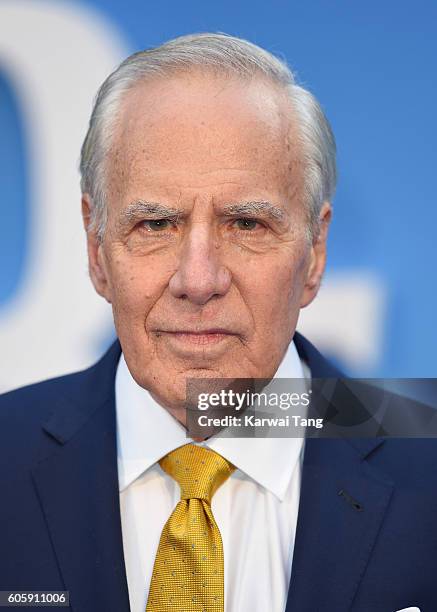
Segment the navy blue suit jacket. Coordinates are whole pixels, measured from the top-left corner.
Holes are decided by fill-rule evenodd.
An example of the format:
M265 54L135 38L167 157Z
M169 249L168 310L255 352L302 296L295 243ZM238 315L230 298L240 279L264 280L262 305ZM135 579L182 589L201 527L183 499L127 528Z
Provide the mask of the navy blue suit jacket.
M0 396L0 590L69 590L70 609L76 612L129 612L129 603L122 544L117 468L114 378L121 347L117 341L99 362L88 370L23 388ZM286 612L390 612L410 606L419 606L422 612L437 612L437 441L431 440L373 439L308 439L305 448L301 494L292 572ZM296 334L295 340L299 353L308 363L314 377L334 377L339 375L308 341Z

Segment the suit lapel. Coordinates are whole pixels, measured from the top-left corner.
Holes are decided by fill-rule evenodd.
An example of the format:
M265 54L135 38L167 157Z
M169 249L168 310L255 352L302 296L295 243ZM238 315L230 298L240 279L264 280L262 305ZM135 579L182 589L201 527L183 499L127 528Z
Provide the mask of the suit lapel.
M100 363L90 370L72 379L74 385L63 394L68 400L57 397L51 418L43 427L45 433L39 459L31 470L66 590L70 592L71 609L76 612L129 612L129 603L122 544L117 467L115 402L114 395L114 376L120 350L115 344Z
M286 612L297 610L304 612L322 609L343 612L349 611L372 551L393 490L393 484L369 465L360 455L356 447L344 440L307 439L305 452L300 503L293 560L292 572ZM375 448L380 442L374 441Z
M383 439L306 439L300 500L290 586L287 601L286 612L311 612L322 609L343 612L349 611L370 557L394 488L393 483L367 460L370 454L383 444ZM331 377L342 377L340 373L331 366L310 343L296 333L295 342L300 355L307 360L314 378Z

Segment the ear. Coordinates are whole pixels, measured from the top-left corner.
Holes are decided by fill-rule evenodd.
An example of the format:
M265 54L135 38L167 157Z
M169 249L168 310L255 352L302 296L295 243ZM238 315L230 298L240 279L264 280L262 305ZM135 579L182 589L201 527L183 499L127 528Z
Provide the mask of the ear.
M83 193L81 202L83 223L86 232L87 240L88 263L90 276L96 292L103 297L111 304L110 291L108 280L107 268L105 260L103 243L99 238L95 229L91 225L91 217L92 203L91 196L87 193Z
M302 308L310 304L316 296L319 290L326 263L326 258L327 240L329 224L332 216L332 208L329 202L324 202L319 215L319 232L313 239L310 256L310 261L303 293L300 306Z

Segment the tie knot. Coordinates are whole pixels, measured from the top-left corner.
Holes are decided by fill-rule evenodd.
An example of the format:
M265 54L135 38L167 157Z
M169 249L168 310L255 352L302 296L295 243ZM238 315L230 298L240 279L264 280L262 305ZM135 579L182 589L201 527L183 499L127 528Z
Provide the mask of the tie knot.
M211 502L212 497L218 489L234 471L235 467L220 455L210 449L192 444L187 444L174 450L162 458L159 462L162 469L179 483L181 491L181 499L199 498Z

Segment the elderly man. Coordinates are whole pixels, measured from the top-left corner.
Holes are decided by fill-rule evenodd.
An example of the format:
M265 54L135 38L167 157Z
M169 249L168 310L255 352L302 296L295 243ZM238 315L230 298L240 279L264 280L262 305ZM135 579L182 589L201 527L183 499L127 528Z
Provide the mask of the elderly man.
M322 278L335 177L335 144L329 125L313 95L298 85L286 65L252 43L223 35L205 34L181 37L155 49L132 55L104 82L96 101L82 152L82 214L87 235L90 275L96 291L112 305L118 340L92 369L6 394L0 401L2 482L0 589L11 591L69 591L69 607L76 612L172 611L286 612L389 612L418 605L425 612L437 609L434 581L437 574L436 496L426 479L434 478L437 455L433 443L371 440L244 439L219 437L192 440L186 436L186 379L336 377L338 372L295 330L300 310L315 298Z

